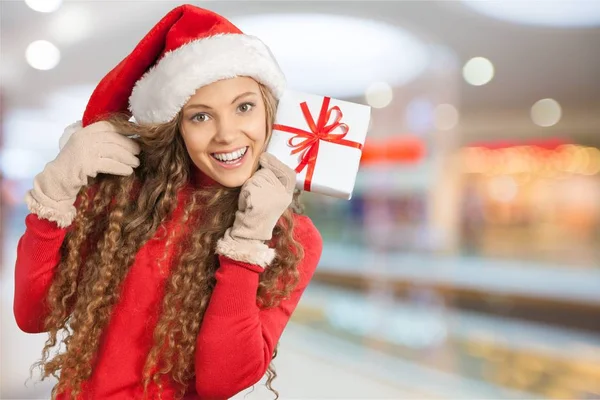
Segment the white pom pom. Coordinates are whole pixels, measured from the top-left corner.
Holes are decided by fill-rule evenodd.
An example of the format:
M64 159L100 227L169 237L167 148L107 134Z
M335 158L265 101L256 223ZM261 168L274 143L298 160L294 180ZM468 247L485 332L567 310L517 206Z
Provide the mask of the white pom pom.
M71 136L72 135L79 130L82 129L82 121L80 120L66 127L62 135L59 140L59 149L63 150L62 149L68 141Z

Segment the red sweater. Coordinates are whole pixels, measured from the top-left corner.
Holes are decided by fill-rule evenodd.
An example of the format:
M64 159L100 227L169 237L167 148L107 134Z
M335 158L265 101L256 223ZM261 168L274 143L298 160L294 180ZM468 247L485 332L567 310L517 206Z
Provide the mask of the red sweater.
M196 381L190 383L186 399L226 399L258 382L266 372L276 345L290 317L315 271L322 249L322 237L307 216L296 216L294 236L304 248L305 256L298 267L301 278L299 284L288 300L283 300L278 307L262 310L255 303L261 267L238 262L220 255L220 267L215 274L217 282L205 315L197 340L195 359ZM102 337L92 378L84 384L81 399L140 399L143 391L141 382L143 365L153 343L152 336L162 300L162 288L168 275L157 270L156 261L164 254L165 241L149 240L140 250L124 282L120 300ZM40 333L47 311L44 301L60 258L59 250L68 229L61 229L54 223L31 214L26 217L26 230L18 243L15 280L14 314L19 328L28 333ZM163 399L173 399L174 392L172 386L164 388ZM181 198L172 220L177 218L182 209ZM68 399L65 394L58 399Z

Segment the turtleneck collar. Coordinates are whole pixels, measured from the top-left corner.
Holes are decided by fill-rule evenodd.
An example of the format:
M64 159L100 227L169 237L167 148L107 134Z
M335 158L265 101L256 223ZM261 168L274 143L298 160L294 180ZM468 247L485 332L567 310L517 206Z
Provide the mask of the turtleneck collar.
M195 187L202 187L219 186L220 184L212 178L203 172L198 168L194 165L192 165L191 180L191 184Z

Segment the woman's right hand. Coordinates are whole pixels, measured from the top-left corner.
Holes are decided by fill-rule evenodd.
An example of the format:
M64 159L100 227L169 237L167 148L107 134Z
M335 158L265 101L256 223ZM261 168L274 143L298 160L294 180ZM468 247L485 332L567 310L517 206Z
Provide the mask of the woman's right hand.
M62 227L69 226L76 213L73 205L80 189L87 184L88 177L95 177L98 173L102 173L126 176L131 175L140 162L137 156L140 152L140 147L135 141L117 132L111 124L105 121L100 121L77 130L68 140L56 158L45 166L44 170L34 178L33 189L28 192L25 200L31 211L40 217L56 222Z

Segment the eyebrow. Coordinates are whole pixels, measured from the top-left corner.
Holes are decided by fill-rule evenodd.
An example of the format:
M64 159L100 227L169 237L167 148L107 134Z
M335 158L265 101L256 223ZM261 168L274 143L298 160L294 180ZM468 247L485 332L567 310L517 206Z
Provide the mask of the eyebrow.
M257 93L252 91L248 91L241 94L235 97L231 103L232 104L233 104L243 97L250 95L257 95ZM207 105L196 103L198 104L191 104L185 107L186 110L194 108L202 108L211 109L213 108Z

